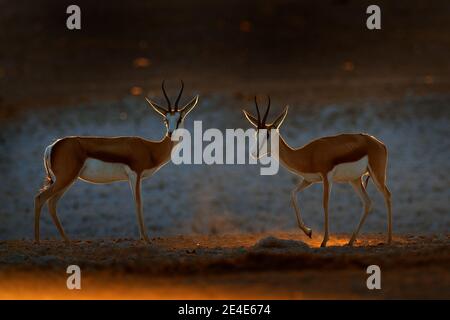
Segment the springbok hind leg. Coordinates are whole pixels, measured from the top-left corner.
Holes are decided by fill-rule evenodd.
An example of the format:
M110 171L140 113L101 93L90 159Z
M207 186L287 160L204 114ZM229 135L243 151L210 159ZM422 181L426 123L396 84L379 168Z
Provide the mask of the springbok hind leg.
M40 192L35 198L35 242L39 244L39 223L41 210L43 205L48 202L50 214L51 214L53 221L64 239L64 240L69 241L65 235L61 225L56 215L56 203L58 200L76 179L76 176L70 178L62 179L58 179L53 183L45 189Z
M58 217L56 207L57 209L57 203L59 200L63 195L67 189L68 188L66 188L55 195L48 200L48 206L51 217L61 236L64 240L66 243L70 243L69 239L66 235Z
M34 200L35 218L35 243L39 244L40 242L40 217L43 205L47 202L47 201L54 193L54 184L53 184L42 190L36 195Z
M392 243L392 209L391 198L391 194L386 185L378 187L377 185L379 192L383 195L387 211L388 225L388 232L387 243L390 244Z
M392 211L391 194L388 188L385 183L385 179L380 175L378 178L369 164L369 171L371 176L372 176L374 183L378 190L383 196L384 197L385 205L387 209L388 225L388 236L387 240L388 244L392 244Z
M364 223L366 218L372 207L372 203L362 183L361 178L358 179L350 183L355 191L357 193L361 200L364 206L363 211L361 218L361 219L357 228L353 234L348 244L351 247L356 239L356 238L359 233L361 228Z

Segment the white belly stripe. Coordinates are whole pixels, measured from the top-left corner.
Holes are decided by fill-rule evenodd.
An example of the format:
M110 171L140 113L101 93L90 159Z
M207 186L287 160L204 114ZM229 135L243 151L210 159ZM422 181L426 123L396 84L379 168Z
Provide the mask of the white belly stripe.
M95 183L108 183L116 181L124 181L128 180L127 168L129 169L127 165L120 163L116 163L106 162L96 159L88 158L85 163L79 175L79 178L88 182Z
M360 177L367 172L368 162L368 158L369 157L365 156L359 160L354 162L344 163L337 165L334 169L333 181L342 181L340 182L348 181L352 181Z
M353 162L343 163L336 166L332 169L332 177L333 181L338 182L349 182L354 180L358 178L367 173L368 169L368 156L364 156L364 157L357 161ZM307 181L312 182L317 182L321 181L321 177L319 173L310 173L294 172L301 176Z
M109 183L117 181L125 181L129 180L129 173L133 171L125 164L121 163L117 163L107 162L92 158L88 158L80 172L79 177L82 180L92 183ZM142 174L142 178L147 178L151 176L162 167L162 165L156 168L145 170Z

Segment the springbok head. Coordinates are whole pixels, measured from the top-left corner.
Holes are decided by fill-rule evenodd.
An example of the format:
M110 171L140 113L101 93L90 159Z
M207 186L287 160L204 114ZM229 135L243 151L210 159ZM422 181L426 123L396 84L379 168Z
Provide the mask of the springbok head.
M159 105L155 102L146 97L147 101L153 109L163 117L167 130L167 134L170 138L174 131L182 126L185 118L189 112L193 110L196 105L198 101L198 95L196 96L184 106L180 108L179 105L180 100L184 87L184 83L185 82L181 81L181 87L178 96L173 106L166 92L165 87L165 80L162 83L162 90L165 98L167 102L167 109Z
M283 112L270 124L266 122L269 112L271 103L270 96L268 96L268 105L266 110L262 119L261 120L260 112L257 101L256 95L254 99L257 113L257 119L248 112L246 110L242 110L245 116L250 123L256 128L256 132L255 136L256 142L255 148L251 152L252 156L258 159L266 155L270 155L270 151L267 147L267 142L270 138L274 129L277 133L286 116L288 111L288 106L286 106Z

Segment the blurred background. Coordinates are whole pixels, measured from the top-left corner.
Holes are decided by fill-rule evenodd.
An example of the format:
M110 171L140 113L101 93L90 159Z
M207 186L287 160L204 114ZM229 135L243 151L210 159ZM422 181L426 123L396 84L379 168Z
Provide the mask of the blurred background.
M366 28L366 8L374 1L344 0L302 1L221 1L76 1L81 10L81 31L71 31L66 28L66 9L73 1L0 1L0 179L0 239L33 238L33 198L45 176L41 158L45 147L60 137L70 135L137 135L157 140L163 136L163 122L145 105L144 94L161 100L160 83L165 78L171 95L177 95L180 78L186 82L184 101L200 93L199 106L188 117L186 127L191 129L193 120L202 120L204 128L248 128L240 109L255 110L251 100L255 94L272 96L274 117L285 104L290 104L290 111L281 132L292 146L300 146L319 136L362 131L375 135L385 142L390 151L388 182L393 194L394 233L446 233L450 228L449 207L450 62L450 2L445 0L375 1L381 7L382 30L371 31ZM289 193L295 186L296 178L282 168L277 176L261 177L257 166L177 166L170 163L144 184L144 208L147 226L152 235L187 234L191 233L212 234L296 229L293 207L289 205ZM70 238L138 236L132 199L127 183L99 186L77 182L60 203L59 216ZM356 227L361 211L360 201L348 185L336 185L332 191L330 220L331 232L350 232ZM321 186L313 186L299 196L305 222L317 232L322 232ZM375 210L367 219L363 232L385 232L385 209L381 198L371 183L368 191L375 202ZM42 214L42 237L58 237L49 215Z

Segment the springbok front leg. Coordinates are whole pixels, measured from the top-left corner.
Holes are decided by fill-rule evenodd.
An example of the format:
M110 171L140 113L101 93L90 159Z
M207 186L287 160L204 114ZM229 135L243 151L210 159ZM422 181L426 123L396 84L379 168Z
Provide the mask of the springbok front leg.
M299 228L310 238L312 237L312 230L305 225L303 221L300 213L300 209L298 205L297 198L297 193L302 191L307 188L311 185L311 182L305 181L307 180L303 180L292 190L291 195L291 202L295 210L296 214L296 216Z
M136 208L136 212L138 223L140 234L140 239L146 241L144 242L150 243L146 230L143 217L143 210L141 194L141 181L142 179L141 174L130 170L129 174L129 181L135 201Z
M392 242L392 209L391 194L388 188L385 186L383 194L384 195L385 205L387 209L388 217L388 244L391 244Z
M329 230L328 217L329 197L331 189L332 173L327 174L329 175L324 175L322 176L323 184L323 197L324 219L324 236L323 240L321 244L321 247L326 247L327 242L329 239Z
M371 211L372 207L372 202L369 197L362 183L361 178L356 179L358 180L353 181L350 183L355 191L357 193L361 200L363 204L363 212L358 226L354 233L353 233L351 238L348 244L351 247L356 239L356 238L359 233L362 226L369 212Z

